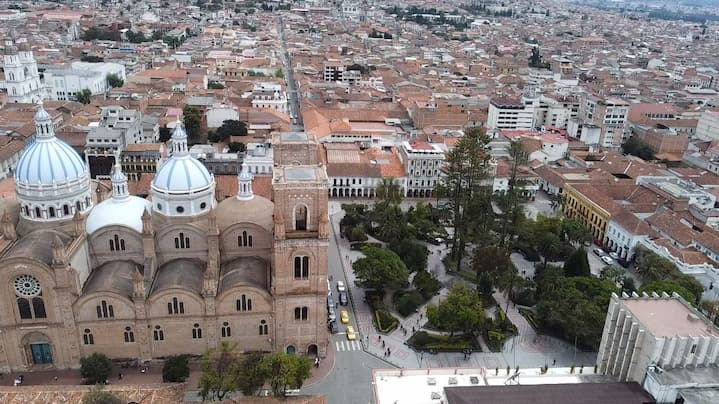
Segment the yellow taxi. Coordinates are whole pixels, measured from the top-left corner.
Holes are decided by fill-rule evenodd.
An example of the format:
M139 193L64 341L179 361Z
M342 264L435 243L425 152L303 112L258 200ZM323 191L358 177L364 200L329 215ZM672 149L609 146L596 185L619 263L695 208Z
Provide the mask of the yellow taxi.
M350 340L355 340L357 336L355 331L353 327L351 326L347 326L347 333L346 331L347 339Z
M341 310L340 315L341 323L344 324L348 324L349 322L349 315L347 310Z

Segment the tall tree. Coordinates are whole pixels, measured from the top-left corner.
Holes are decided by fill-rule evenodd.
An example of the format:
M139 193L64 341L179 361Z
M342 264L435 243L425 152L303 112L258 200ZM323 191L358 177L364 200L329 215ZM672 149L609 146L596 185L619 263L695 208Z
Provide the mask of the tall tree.
M260 387L262 387L266 380L266 376L261 369L260 365L264 357L262 353L257 352L253 352L245 355L242 359L242 363L240 367L240 373L238 379L238 389L246 396L250 396L255 395Z
M229 394L236 391L239 387L238 380L241 373L242 362L237 344L223 341L219 349L209 348L203 356L201 365L202 373L199 383L200 394L203 400L216 400L221 401Z
M186 104L183 110L183 118L185 129L187 133L189 138L197 138L200 133L200 126L202 117L200 111L197 109Z
M502 199L502 206L501 225L499 245L502 247L507 246L516 234L512 230L516 228L523 215L522 207L519 195L524 184L519 177L519 171L522 166L526 164L528 157L527 153L523 150L522 145L519 141L512 141L508 148L510 159L510 166L508 186L508 190Z
M107 82L110 87L115 88L122 87L124 84L124 79L120 78L118 74L112 73L114 74L108 74L106 78Z
M90 90L88 89L83 89L83 90L79 92L76 96L77 103L78 102L84 104L90 104L92 98L92 94Z
M284 397L287 389L299 389L307 378L311 375L311 365L309 360L306 356L283 353L274 353L263 358L259 366L262 373L268 381L275 397Z
M357 278L361 285L368 288L379 290L384 290L388 289L392 290L400 288L406 283L409 276L409 272L406 266L397 254L389 249L366 246L362 250L364 257L360 258L353 263L353 269Z
M490 139L482 128L474 127L466 130L464 135L448 154L445 163L446 175L438 182L436 191L437 195L447 199L447 205L451 213L449 220L453 233L450 243L450 261L459 269L465 256L470 217L468 214L470 206L478 203L476 199L489 198L488 175L490 157L487 147Z
M580 247L565 261L564 266L564 270L565 276L569 277L578 276L590 276L591 274L586 250L582 247Z
M108 357L102 353L96 352L91 355L80 359L80 369L81 377L89 384L93 384L104 383L109 378L112 368L112 363Z
M384 177L381 181L376 188L377 204L394 205L398 205L402 202L402 198L401 189L398 182L394 178L390 177Z
M428 320L432 325L448 332L452 335L457 332L471 333L480 329L485 319L485 312L479 294L464 284L459 284L451 289L447 298L437 305L431 304L427 306L427 316Z

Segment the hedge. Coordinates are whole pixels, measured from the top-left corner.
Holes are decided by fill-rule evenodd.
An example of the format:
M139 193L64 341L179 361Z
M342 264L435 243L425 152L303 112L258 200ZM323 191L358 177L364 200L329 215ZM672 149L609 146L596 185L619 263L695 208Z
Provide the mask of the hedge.
M417 350L452 351L460 351L466 349L470 349L474 351L480 351L480 349L471 335L455 335L451 337L446 335L438 335L430 334L424 331L419 331L412 336L407 342L408 345Z
M534 316L534 312L531 311L523 308L519 308L518 310L521 315L525 317L525 318L528 322L535 330L539 330L539 325L537 321Z
M389 333L399 326L399 321L386 310L382 309L379 309L375 311L376 328L377 326L378 331L385 333Z

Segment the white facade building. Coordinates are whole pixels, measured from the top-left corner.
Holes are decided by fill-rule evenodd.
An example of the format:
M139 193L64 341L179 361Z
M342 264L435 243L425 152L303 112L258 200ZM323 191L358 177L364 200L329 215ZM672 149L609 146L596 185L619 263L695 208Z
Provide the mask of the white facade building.
M407 174L406 197L431 197L434 193L434 189L442 174L442 168L444 160L444 152L436 146L423 141L403 141L399 150L399 157L405 168Z
M243 164L246 164L250 173L256 176L272 176L273 160L273 149L266 144L251 143L247 145L246 153Z
M271 82L262 82L258 83L255 83L252 93L252 107L260 109L265 108L272 109L285 114L288 114L288 100L286 92L283 91L280 84Z
M706 110L701 113L697 125L695 136L697 139L705 141L711 141L719 138L719 111Z
M122 64L104 62L102 63L72 62L70 69L56 68L48 68L45 73L45 82L49 92L50 98L54 100L75 100L78 94L87 88L94 95L105 93L110 87L107 81L107 75L114 74L124 81L127 79L125 68Z
M490 101L488 113L487 127L491 132L502 129L513 130L532 130L535 126L534 120L535 114L535 110L538 106L538 100L524 97L520 100L514 100L494 98Z
M17 103L35 103L44 98L45 90L40 78L35 59L28 43L24 38L16 39L11 34L11 39L5 40L5 53L3 62L5 81L1 84L7 91L10 102Z

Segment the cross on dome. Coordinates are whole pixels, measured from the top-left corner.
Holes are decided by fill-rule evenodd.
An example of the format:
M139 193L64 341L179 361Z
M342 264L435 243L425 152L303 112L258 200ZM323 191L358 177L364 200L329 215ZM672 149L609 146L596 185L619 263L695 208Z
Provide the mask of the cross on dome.
M250 200L254 197L252 187L252 181L253 177L250 173L246 162L243 162L242 166L242 170L238 177L238 181L239 185L237 198L240 200Z

